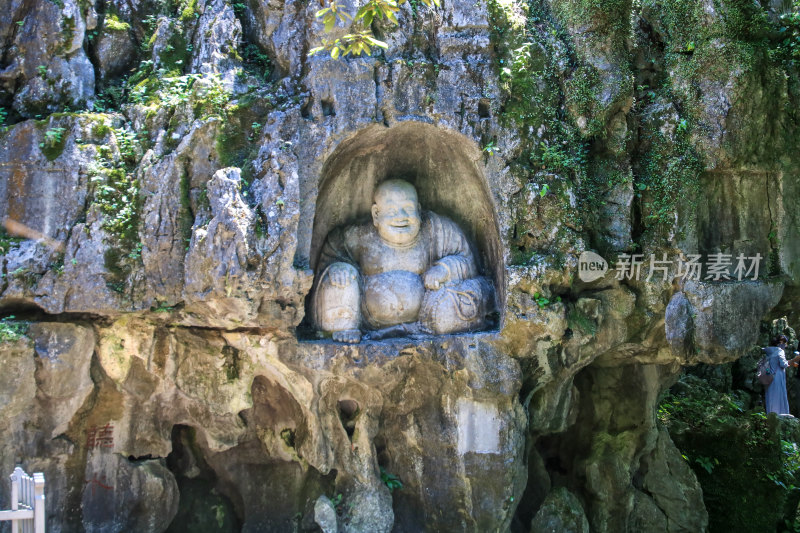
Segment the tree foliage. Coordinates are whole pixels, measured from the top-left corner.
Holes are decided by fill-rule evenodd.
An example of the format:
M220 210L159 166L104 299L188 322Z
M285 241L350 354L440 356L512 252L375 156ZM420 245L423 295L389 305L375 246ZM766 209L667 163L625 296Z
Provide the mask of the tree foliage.
M388 45L375 37L371 28L373 22L384 21L396 26L400 23L397 18L400 6L408 0L369 0L353 14L349 13L343 4L339 3L335 0L323 0L326 6L316 12L316 17L322 21L326 33L332 33L337 26L350 24L347 28L347 33L339 37L330 39L323 39L321 45L310 50L308 55L313 55L323 52L328 52L333 59L350 55L354 56L371 55L373 47L387 49ZM441 5L439 0L419 0L430 8Z

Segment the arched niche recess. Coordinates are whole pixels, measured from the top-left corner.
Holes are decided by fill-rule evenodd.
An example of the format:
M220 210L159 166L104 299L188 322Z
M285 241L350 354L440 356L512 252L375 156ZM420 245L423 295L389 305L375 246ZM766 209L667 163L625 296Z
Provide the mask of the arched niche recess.
M380 125L369 126L341 143L323 165L316 204L309 259L315 271L322 245L329 232L337 227L369 219L375 185L387 179L404 179L415 185L422 208L447 216L459 224L473 243L481 271L493 280L500 310L504 301L504 278L503 257L496 214L486 180L478 165L482 158L482 151L475 143L461 134L418 122L404 122L390 128Z

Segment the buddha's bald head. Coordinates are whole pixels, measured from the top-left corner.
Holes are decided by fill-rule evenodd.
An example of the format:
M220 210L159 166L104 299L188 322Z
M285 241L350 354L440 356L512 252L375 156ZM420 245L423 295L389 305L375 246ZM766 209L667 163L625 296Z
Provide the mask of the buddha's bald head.
M373 197L372 215L374 224L381 238L389 244L399 246L407 245L414 241L419 233L421 222L419 204L416 190L412 184L403 180L386 180L376 187Z

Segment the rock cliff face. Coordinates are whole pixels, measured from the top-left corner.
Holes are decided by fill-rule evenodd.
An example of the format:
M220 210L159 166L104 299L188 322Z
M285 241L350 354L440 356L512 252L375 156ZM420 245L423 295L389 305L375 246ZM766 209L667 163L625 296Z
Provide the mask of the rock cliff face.
M686 365L730 363L751 351L763 319L797 305L800 265L797 59L782 39L783 3L648 1L445 2L434 10L403 3L396 28L377 22L372 27L389 47L373 57L339 59L307 55L324 37L313 3L279 0L227 3L222 0L103 2L10 0L0 12L0 120L0 218L8 223L0 238L0 362L0 473L19 463L46 476L49 531L491 531L702 531L709 525L699 485L655 415L658 398ZM328 230L367 214L373 184L392 177L414 180L423 206L454 218L473 241L498 297L496 330L474 334L340 344L314 337L304 316L319 249ZM578 277L579 257L586 249L600 253L612 268L590 283ZM729 261L727 281L706 266L697 280L685 275L688 259L712 260ZM623 254L642 254L641 275L616 275ZM736 270L739 256L763 258L758 274ZM7 504L7 486L0 486L0 505Z

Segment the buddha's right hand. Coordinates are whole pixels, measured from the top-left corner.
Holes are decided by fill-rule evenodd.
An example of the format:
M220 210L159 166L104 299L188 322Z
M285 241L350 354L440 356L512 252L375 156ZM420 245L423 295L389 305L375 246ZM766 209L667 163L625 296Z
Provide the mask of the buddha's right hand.
M355 269L350 265L346 263L335 263L328 269L328 278L331 284L332 285L338 288L344 288L356 281L357 275Z

